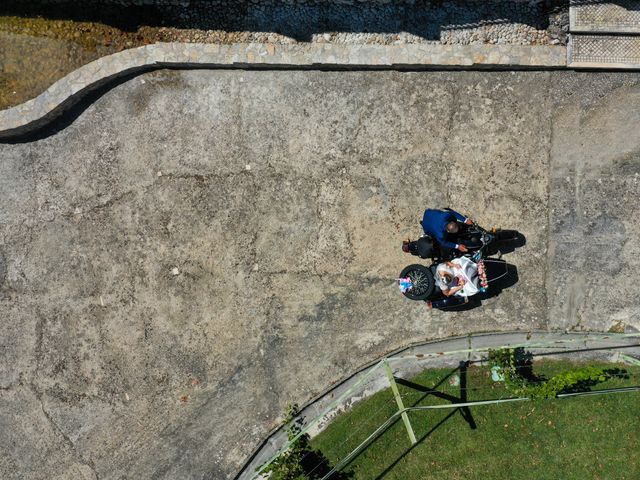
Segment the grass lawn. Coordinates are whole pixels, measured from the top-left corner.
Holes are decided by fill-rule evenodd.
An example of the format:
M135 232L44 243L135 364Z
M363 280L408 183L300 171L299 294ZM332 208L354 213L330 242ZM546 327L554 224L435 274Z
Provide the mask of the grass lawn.
M418 479L499 479L503 480L532 479L604 479L640 480L640 392L545 400L472 407L466 416L454 409L408 412L419 443L412 448L402 421L398 420L342 471L362 480L385 479L409 480ZM335 465L397 410L391 390L387 389L358 404L349 412L335 419L326 430L312 440L312 446L320 451ZM443 404L452 402L424 391L432 388L442 393L460 398L465 382L464 375L460 386L450 385L452 370L427 370L411 380L416 386L398 385L405 406ZM471 366L466 371L467 401L512 397L501 384L491 381L488 366ZM623 369L629 378L615 377L595 386L593 390L640 384L640 367L595 363L590 365ZM547 360L534 363L534 373L548 377L580 365L568 362Z

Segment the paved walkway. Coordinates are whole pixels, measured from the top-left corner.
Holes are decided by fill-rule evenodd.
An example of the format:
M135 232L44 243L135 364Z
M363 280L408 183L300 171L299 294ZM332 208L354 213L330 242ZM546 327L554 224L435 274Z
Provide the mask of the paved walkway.
M7 47L0 50L4 81L0 83L0 107L15 106L41 93L63 75L95 58L127 48L161 42L201 43L223 45L257 43L273 45L308 44L347 46L354 50L366 45L393 46L408 44L502 46L566 45L569 20L568 3L556 0L494 1L461 0L440 2L419 0L376 1L346 0L289 0L285 2L270 0L194 0L173 2L145 0L109 0L100 8L88 12L81 1L37 1L3 0L4 21L0 21L0 28L9 34L0 40ZM130 7L144 2L145 7Z
M414 6L412 1L405 5L344 5L342 1L332 5L305 5L305 1L273 9L249 1L238 11L237 2L198 3L175 17L188 21L223 22L218 26L228 29L241 28L233 23L241 16L250 30L275 29L303 41L290 45L278 35L262 35L259 31L247 37L237 37L253 43L228 43L219 38L220 31L215 30L213 40L204 35L201 40L215 43L161 43L129 50L101 58L80 68L58 81L38 97L12 108L0 111L0 138L9 139L41 129L94 90L130 74L166 67L282 68L405 69L452 68L479 69L550 69L565 68L640 69L640 37L633 36L640 31L640 0L625 0L621 2L586 2L575 0L570 5L570 27L573 34L567 50L562 45L566 39L566 9L547 9L542 2L457 5ZM231 8L229 20L223 21L217 10ZM318 8L332 12L331 19L317 13ZM388 29L403 34L372 33ZM312 33L335 29L342 33ZM7 65L16 64L15 59L5 58ZM539 30L545 23L549 31ZM360 19L354 24L350 24L352 18ZM364 15L353 15L354 9Z
M640 308L634 295L620 295L620 285L639 283L640 233L640 137L640 79L634 74L555 72L374 72L174 70L147 73L115 86L47 135L29 142L0 145L0 336L11 339L0 351L0 477L25 479L132 478L231 478L277 422L287 402L304 403L363 364L409 343L485 331L632 331L640 328ZM481 224L514 228L525 234L527 245L504 257L518 269L519 281L471 311L452 313L431 311L400 296L394 278L410 260L399 250L401 240L419 233L417 219L427 205L448 205L472 214Z
M569 56L569 66L573 68L640 69L640 36L596 35L589 35L583 34L572 36L568 52Z

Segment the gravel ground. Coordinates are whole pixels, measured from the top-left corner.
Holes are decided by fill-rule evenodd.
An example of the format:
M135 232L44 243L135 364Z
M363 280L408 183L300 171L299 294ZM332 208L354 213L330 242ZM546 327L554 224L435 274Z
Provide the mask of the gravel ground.
M192 2L189 8L168 7L177 21L173 27L196 27L200 30L190 31L186 39L194 38L198 41L207 41L212 34L219 39L219 33L209 28L212 24L221 25L225 31L233 30L241 34L245 41L291 42L300 41L347 43L430 43L453 44L495 43L523 45L561 43L567 39L561 27L568 24L568 8L543 1L526 2L493 0L485 2L464 1L460 2L369 2L353 1L337 2L315 1L297 1L286 4L271 1L251 2L218 1L210 2ZM164 30L165 34L182 34L171 29ZM548 29L559 24L559 28Z
M286 2L271 0L195 0L184 6L173 5L137 7L133 6L102 5L91 12L79 8L72 2L57 2L53 5L20 2L3 7L5 12L21 16L41 15L46 18L63 18L107 24L126 32L138 31L135 40L152 39L225 43L243 41L274 42L286 43L295 42L378 43L432 43L455 44L492 43L527 45L565 42L568 25L568 0L492 0L480 2L473 0L445 1L437 0L426 1L414 0L392 2L385 0L373 1L351 0L291 0Z

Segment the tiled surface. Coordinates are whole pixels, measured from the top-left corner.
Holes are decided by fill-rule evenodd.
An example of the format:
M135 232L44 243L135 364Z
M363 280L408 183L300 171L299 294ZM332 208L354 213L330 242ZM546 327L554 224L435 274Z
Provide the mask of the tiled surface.
M589 32L620 33L640 33L640 0L617 0L610 2L602 2L595 0L572 0L570 8L570 28L572 32Z
M572 35L568 55L568 67L616 68L635 69L640 69L640 36L616 36L594 35Z

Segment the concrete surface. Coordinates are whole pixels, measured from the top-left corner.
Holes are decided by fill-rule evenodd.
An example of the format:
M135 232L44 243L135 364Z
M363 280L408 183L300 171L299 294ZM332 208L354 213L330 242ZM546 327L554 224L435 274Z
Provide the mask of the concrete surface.
M364 363L410 342L481 331L546 329L631 330L640 328L640 314L632 296L638 280L638 189L640 157L637 135L640 84L633 74L550 72L278 72L272 71L155 71L114 87L61 130L32 143L0 144L0 438L0 478L229 478L276 423L287 402L303 402ZM482 224L520 229L528 245L505 258L519 269L520 282L472 311L457 313L432 312L400 295L393 279L410 260L399 249L401 240L418 232L417 220L426 206L449 205L475 216Z

